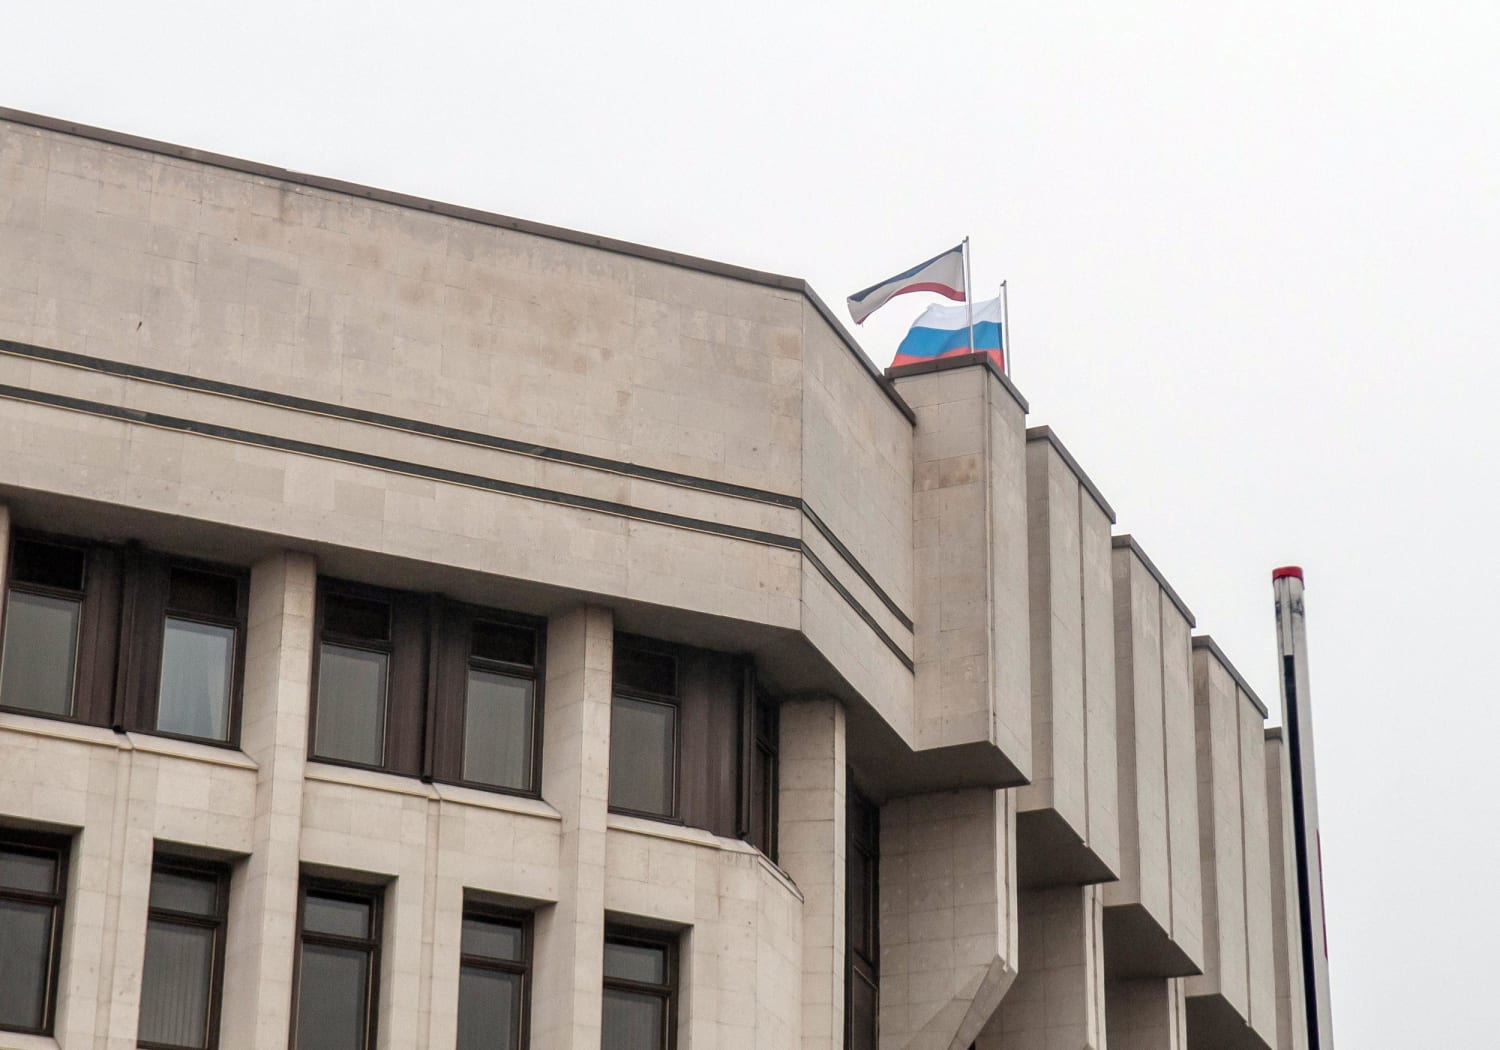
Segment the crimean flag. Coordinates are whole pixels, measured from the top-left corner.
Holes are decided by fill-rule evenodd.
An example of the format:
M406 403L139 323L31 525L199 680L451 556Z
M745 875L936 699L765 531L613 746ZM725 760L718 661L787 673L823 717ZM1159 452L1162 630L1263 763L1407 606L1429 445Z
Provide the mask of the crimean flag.
M932 305L918 317L898 348L892 367L906 365L977 352L987 352L1003 370L1002 299L995 299L973 303L973 338L974 346L970 347L969 310L964 306Z
M849 296L847 302L850 315L856 324L861 324L868 316L895 296L911 292L926 291L935 292L952 300L963 302L966 297L963 245L961 244L902 273Z

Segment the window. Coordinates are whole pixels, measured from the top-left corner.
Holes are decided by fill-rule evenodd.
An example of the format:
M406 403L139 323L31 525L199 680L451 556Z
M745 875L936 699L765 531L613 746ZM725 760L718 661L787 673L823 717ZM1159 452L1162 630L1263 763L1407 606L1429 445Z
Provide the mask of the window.
M680 822L726 837L741 837L768 846L774 831L774 711L758 714L752 665L743 657L623 635L616 637L610 755L610 807L618 811Z
M617 640L614 668L614 696L612 705L609 780L609 800L612 808L652 816L671 818L677 815L678 704L677 699L677 661L673 654Z
M0 652L0 707L127 730L157 733L231 745L236 744L248 585L239 570L179 562L132 545L123 548L18 535L12 545L3 648Z
M457 1050L521 1050L526 1044L531 948L529 918L470 904L464 911L462 931Z
M607 929L604 951L604 984L602 1022L602 1050L670 1050L675 1044L676 1012L676 941L651 932L612 927Z
M0 830L0 1029L45 1034L51 1033L55 1008L68 851L67 840L58 837Z
M304 880L300 912L301 927L294 1028L294 1050L370 1050L375 1044L375 1022L377 1002L381 919L381 895L379 890Z
M391 612L389 602L342 593L325 594L322 604L322 642L319 654L317 704L313 756L375 767L384 763L391 647Z
M152 870L137 1045L155 1050L208 1050L218 1045L218 1025L222 983L227 900L227 873L222 867L158 859Z
M169 569L160 661L155 726L158 732L217 741L229 741L231 733L231 709L236 694L238 641L244 616L244 588L235 576L178 566Z
M848 792L846 836L846 997L845 1050L876 1050L878 1038L879 973L878 968L878 851L879 809L862 796L851 783Z
M742 837L772 860L776 860L779 780L779 711L761 691L754 689L753 684L747 688L747 694L753 697L748 720L750 724L745 734L747 754L743 760L748 774L748 786L743 793L747 804Z
M79 641L87 575L87 554L82 548L19 538L12 545L3 652L0 656L0 704L14 709L66 717L74 716Z
M545 624L538 619L445 603L441 617L433 770L436 779L521 794L537 795L540 741L540 692Z

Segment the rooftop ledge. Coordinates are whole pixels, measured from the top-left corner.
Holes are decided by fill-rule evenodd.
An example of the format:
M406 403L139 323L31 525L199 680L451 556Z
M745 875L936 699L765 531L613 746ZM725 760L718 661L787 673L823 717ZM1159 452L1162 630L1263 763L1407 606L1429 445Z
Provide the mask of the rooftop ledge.
M307 173L5 107L0 107L0 121L279 181L546 238L801 294L812 304L875 383L910 423L916 423L915 413L818 294L802 278L766 272L681 253L388 190Z

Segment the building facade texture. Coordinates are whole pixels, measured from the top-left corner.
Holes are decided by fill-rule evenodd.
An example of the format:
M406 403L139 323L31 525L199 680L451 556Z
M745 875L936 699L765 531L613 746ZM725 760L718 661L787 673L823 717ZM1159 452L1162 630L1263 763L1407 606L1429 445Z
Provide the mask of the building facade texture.
M0 110L0 1048L707 1050L1288 1050L1305 1045L1286 757L1264 707L1050 428L1027 425L1027 401L984 357L878 372L803 282Z

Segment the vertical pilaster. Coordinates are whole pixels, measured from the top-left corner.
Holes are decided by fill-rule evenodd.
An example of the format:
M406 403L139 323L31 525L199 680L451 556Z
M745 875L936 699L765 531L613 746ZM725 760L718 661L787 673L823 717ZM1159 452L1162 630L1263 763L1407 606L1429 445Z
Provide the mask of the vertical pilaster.
M842 1050L844 1021L845 885L847 761L845 711L832 699L789 701L780 708L780 863L803 893L802 1050Z
M605 868L613 645L613 614L604 608L584 607L556 616L549 622L546 680L546 725L543 748L543 797L562 814L558 904L537 914L536 990L533 997L532 1044L566 1050L597 1050L601 1040Z
M231 891L226 960L224 1010L221 1043L260 1050L281 1050L289 1044L304 773L306 760L317 570L311 555L283 551L257 562L251 574L240 747L258 764L253 848L250 857L235 869Z

